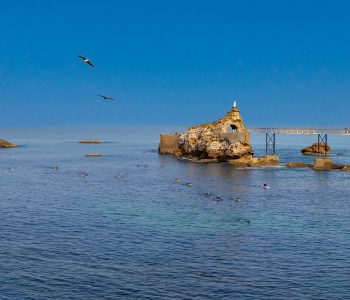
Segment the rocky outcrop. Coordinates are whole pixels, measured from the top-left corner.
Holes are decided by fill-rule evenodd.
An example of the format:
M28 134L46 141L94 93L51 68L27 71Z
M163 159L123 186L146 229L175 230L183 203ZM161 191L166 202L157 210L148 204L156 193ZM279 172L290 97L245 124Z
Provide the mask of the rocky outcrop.
M242 159L252 160L253 150L250 144L250 136L249 131L245 128L239 111L237 107L233 107L231 111L227 113L224 117L214 122L191 127L181 134L178 140L178 151L175 155L191 159L204 160L209 159L223 161Z
M290 162L285 165L286 167L291 168L310 168L319 171L337 170L346 171L350 171L350 165L334 164L331 158L327 157L317 157L314 162L314 164L309 164L301 162Z
M234 166L239 167L261 167L274 166L278 166L279 164L279 156L275 155L268 155L257 158L256 158L249 156L244 156L238 159L232 160L227 161Z
M312 164L302 163L304 162L288 162L286 165L286 167L291 168L307 168L312 167Z
M98 140L80 140L79 143L88 144L99 144L103 143L102 141Z
M0 148L12 148L18 146L16 145L11 143L5 140L1 139L0 140Z
M324 154L328 154L332 153L330 151L331 147L329 145L321 144L320 143L320 147L318 147L318 143L314 143L313 145L305 148L301 150L301 153L305 155L311 155Z

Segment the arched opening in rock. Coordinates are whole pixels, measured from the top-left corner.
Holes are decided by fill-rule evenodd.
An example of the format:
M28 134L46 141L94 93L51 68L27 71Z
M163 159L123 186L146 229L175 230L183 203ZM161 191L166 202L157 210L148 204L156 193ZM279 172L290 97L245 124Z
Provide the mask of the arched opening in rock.
M233 125L229 125L227 129L228 134L229 133L233 132L237 132L238 130L237 126Z

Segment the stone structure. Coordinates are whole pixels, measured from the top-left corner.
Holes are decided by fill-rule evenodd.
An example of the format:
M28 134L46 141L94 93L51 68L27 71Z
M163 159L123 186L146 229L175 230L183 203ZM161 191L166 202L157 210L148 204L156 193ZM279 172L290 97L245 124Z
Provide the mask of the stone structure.
M179 153L178 143L180 135L181 134L176 133L174 134L161 134L160 137L160 142L158 150L159 154L175 154Z
M333 163L331 158L325 157L317 157L315 160L313 167L314 169L319 170L329 170L333 169Z

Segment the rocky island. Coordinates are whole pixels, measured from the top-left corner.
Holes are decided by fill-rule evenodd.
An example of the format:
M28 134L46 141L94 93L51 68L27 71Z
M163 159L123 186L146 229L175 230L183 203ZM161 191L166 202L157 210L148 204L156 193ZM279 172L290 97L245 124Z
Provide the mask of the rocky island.
M301 152L302 154L306 155L310 155L327 154L331 154L330 149L331 149L329 145L328 144L326 145L322 143L318 146L318 143L314 143L314 144L308 147L302 149Z
M225 161L237 166L274 165L279 165L279 159L276 155L259 158L253 158L254 152L250 142L250 131L245 127L238 107L234 104L231 110L223 117L211 123L207 123L191 127L180 134L161 134L159 149L159 154L172 154L180 158L196 161L205 162L221 162Z
M100 140L99 140L80 140L79 143L86 144L100 144L104 142Z
M16 145L11 143L5 140L1 139L0 140L0 148L12 148L18 146Z

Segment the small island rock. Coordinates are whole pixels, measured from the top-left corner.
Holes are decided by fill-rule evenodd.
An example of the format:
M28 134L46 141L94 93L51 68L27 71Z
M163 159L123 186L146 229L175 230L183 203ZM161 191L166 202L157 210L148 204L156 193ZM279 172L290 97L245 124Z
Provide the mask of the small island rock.
M1 139L0 140L0 148L12 148L18 146L16 145L11 143L5 140Z
M102 141L98 140L80 140L79 143L90 144L99 144L103 143Z
M301 153L305 155L309 155L326 154L331 154L330 149L332 148L328 145L326 145L322 143L318 149L318 143L314 143L313 145L305 148L301 150Z
M288 162L286 165L286 167L291 168L308 168L313 166L310 164L305 163L301 162Z

